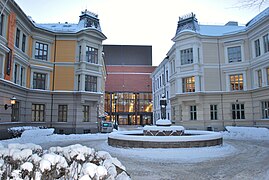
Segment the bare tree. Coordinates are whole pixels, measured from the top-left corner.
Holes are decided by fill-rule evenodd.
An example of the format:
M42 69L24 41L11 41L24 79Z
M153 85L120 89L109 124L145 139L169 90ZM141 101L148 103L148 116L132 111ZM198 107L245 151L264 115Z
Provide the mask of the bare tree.
M269 0L238 0L238 2L240 6L240 7L245 8L254 8L258 7L259 9L267 4L268 4Z

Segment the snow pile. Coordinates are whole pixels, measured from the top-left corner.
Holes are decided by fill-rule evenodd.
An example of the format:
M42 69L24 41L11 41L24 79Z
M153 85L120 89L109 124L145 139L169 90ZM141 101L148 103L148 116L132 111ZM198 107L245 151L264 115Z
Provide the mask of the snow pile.
M52 135L54 132L54 128L51 128L47 129L35 129L27 130L22 133L21 138L26 139L35 139L36 137L40 137L40 136L42 137Z
M40 129L44 129L45 127L40 126L42 127L27 126L22 126L20 127L16 127L8 128L8 132L11 133L12 137L20 137L24 131L28 130L32 130L36 129L34 130Z
M29 143L30 144L9 144L7 148L0 144L0 179L13 179L17 180L28 179L33 179L37 180L46 179L57 179L61 180L68 179L86 180L91 179L114 179L118 180L122 179L127 180L131 178L126 171L126 169L117 158L113 158L108 152L102 151L95 151L94 149L78 144L65 147L52 147L48 150L42 150L41 146Z
M227 131L225 131L223 132L223 136L225 139L229 139L246 140L269 140L269 129L265 128L251 127L240 127L230 126L226 126Z

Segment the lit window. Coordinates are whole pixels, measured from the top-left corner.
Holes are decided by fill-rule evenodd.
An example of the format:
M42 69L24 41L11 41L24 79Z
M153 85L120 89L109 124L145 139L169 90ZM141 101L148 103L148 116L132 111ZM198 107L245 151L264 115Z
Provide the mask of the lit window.
M181 65L188 64L192 64L193 62L193 49L191 48L187 49L185 49L180 51L181 53Z
M85 91L97 92L97 77L88 75L86 75L85 78Z
M237 104L232 104L232 119L245 119L244 104L240 104L236 103Z
M183 92L195 92L195 77L193 76L191 77L183 78L182 81L182 86Z
M210 116L211 120L217 120L218 119L217 112L217 105L210 105Z
M243 90L243 75L241 74L238 74L234 75L230 75L230 90L233 91L239 90Z
M260 46L260 42L258 38L254 43L255 45L255 56L257 57L261 55Z
M190 120L197 120L197 111L195 110L197 110L195 105L191 106L190 107Z
M262 118L265 119L269 119L269 101L263 101L262 104Z
M35 58L38 59L43 60L47 60L48 58L48 44L44 44L39 42L36 42L35 45Z
M241 47L239 46L234 46L236 47L231 47L227 48L228 52L228 59L229 63L234 62L240 62L242 61L241 56Z
M42 121L42 123L45 119L45 105L43 104L32 104L32 121Z
M269 52L269 34L265 34L267 35L263 36L264 49L264 53L265 53Z

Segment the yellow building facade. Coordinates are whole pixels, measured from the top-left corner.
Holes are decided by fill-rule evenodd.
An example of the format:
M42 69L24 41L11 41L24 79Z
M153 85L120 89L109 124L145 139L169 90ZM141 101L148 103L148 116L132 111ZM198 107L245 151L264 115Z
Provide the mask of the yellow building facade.
M15 1L11 0L6 3L1 1L0 8L4 10L1 13L0 32L0 130L3 138L7 137L7 130L9 127L30 125L37 126L53 127L57 133L86 133L98 131L98 117L104 115L104 107L103 102L106 73L103 54L103 48L102 43L106 38L101 29L99 22L98 15L86 10L80 13L78 24L61 23L41 24L35 23L31 18L26 16ZM5 109L4 104L10 105L10 99L14 96L17 103L10 108Z

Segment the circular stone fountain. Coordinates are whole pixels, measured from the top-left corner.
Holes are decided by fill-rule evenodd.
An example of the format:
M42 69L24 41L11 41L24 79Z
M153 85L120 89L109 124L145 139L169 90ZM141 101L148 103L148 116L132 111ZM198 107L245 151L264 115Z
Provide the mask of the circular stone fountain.
M156 122L156 126L144 126L143 130L131 131L119 131L110 133L108 139L108 144L115 147L138 148L180 148L201 147L214 146L218 145L222 145L223 141L222 134L218 132L207 131L187 130L182 126L171 126L171 121L165 118L166 112L166 100L164 97L160 100L161 110L161 119Z

